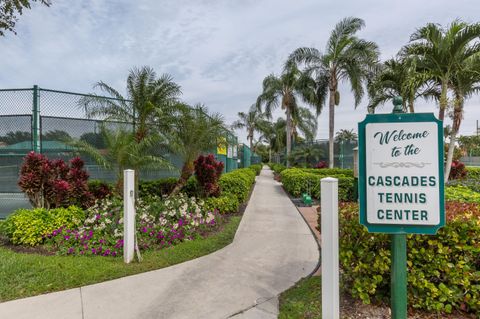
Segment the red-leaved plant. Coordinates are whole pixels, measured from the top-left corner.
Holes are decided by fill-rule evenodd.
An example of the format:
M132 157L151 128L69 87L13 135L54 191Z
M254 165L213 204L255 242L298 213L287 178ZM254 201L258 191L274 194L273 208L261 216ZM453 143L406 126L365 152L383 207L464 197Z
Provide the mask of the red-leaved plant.
M87 182L89 175L84 169L84 162L78 157L71 159L67 165L62 159L50 160L45 156L32 151L25 157L21 168L20 177L18 184L20 188L27 196L34 207L51 208L62 207L66 207L70 205L77 205L85 208L92 204L94 199L92 195L88 190Z
M328 163L325 161L320 161L313 167L319 169L328 168Z
M202 195L206 197L213 196L218 196L220 192L218 182L223 170L224 165L221 161L216 161L214 156L210 154L206 156L201 155L194 161L195 171L195 175L203 193Z
M449 180L460 179L462 179L466 177L467 173L465 166L466 165L458 160L453 160L455 161L452 161L450 173L449 178Z

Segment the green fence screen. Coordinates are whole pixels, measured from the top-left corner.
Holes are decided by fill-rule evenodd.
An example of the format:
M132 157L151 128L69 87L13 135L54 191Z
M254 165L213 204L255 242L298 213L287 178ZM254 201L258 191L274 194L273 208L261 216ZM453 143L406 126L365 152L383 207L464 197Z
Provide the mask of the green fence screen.
M100 130L101 125L112 126L116 127L121 125L126 129L133 129L133 123L106 122L102 117L88 117L83 102L84 97L91 95L46 89L35 86L33 88L19 89L0 89L0 218L4 217L17 208L30 206L18 187L17 183L21 164L25 155L32 150L43 153L50 158L61 158L67 160L73 157L75 150L63 142L67 137L82 140L102 150L104 146ZM140 172L140 178L145 180L179 176L179 170L183 162L179 156L160 150L158 154L169 160L174 169L150 170L144 170ZM87 156L81 155L85 163L91 179L97 179L109 182L113 182L116 178L115 173L100 166ZM226 132L225 138L232 147L232 156L220 155L215 153L218 159L224 162L226 172L236 168L236 159L233 155L233 146L236 147L237 139L231 132ZM107 97L101 97L107 100L114 100Z

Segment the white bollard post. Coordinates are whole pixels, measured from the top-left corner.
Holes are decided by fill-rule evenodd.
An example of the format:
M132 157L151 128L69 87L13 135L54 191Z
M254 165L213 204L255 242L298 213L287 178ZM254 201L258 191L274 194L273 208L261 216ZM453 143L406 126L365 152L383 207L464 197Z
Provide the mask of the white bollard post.
M129 169L124 171L124 197L123 195L124 203L124 241L123 245L124 251L124 262L129 263L133 260L134 256L135 238L135 198L134 187L135 171Z
M338 179L328 177L321 179L321 258L322 280L322 318L335 319L339 319L339 257L338 207Z

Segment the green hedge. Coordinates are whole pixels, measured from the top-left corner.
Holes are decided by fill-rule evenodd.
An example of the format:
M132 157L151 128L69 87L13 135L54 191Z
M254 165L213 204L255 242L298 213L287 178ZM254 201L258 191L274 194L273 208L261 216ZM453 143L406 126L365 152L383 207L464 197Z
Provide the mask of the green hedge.
M234 213L238 212L240 204L237 197L232 194L227 193L219 197L210 197L205 200L205 208L211 211L215 210L223 214L226 213Z
M453 203L447 203L447 225L434 236L422 235L408 235L408 302L410 306L434 312L450 312L454 309L468 311L480 316L480 246L480 224L479 220L480 212L479 206L475 204ZM388 235L369 233L363 226L359 224L358 205L353 203L341 203L340 208L340 263L342 270L342 286L353 296L361 299L365 303L369 303L373 300L387 301L389 297L390 273L390 240Z
M287 169L285 168L287 167L282 164L270 163L268 164L271 169L277 174L280 174L283 170Z
M34 246L43 242L44 237L63 226L70 229L75 228L81 225L85 218L85 214L81 208L75 206L71 206L67 208L59 208L47 210L43 208L29 209L21 209L17 210L9 216L1 226L3 232L10 240L14 244L20 244Z
M237 198L239 203L243 203L247 198L249 194L251 188L255 180L256 173L255 170L248 168L241 168L228 173L224 174L220 177L219 183L221 190L222 195L228 194L232 194Z
M250 166L247 168L253 169L256 173L256 175L259 175L262 169L262 164L255 164Z
M333 169L326 168L322 169L310 168L302 168L301 170L307 173L312 173L317 175L328 176L335 176L339 175L347 177L353 177L353 170L351 169L331 168Z
M323 175L316 173L309 173L310 169L291 168L283 170L281 174L281 181L286 191L295 197L299 197L304 193L310 193L313 198L320 199L320 180L323 178L328 176L338 178L339 184L338 192L340 201L356 201L355 194L356 194L355 189L354 178L340 174L329 174ZM328 171L325 169L314 169L320 171Z

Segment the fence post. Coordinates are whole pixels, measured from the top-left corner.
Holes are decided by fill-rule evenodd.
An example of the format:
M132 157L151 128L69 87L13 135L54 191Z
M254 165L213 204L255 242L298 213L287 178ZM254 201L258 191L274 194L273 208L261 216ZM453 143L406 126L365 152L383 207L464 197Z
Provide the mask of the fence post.
M40 124L40 106L39 93L39 89L38 85L34 85L33 90L33 96L32 119L32 146L33 150L37 153L41 153L41 144L40 137L41 139Z
M124 262L129 263L133 260L134 256L135 240L135 205L134 207L135 199L134 183L135 177L135 171L129 169L124 171L124 194L123 198L124 202L124 219L123 217L124 225L124 241L123 245L124 251Z
M321 258L322 280L322 318L335 319L339 319L339 271L338 216L338 179L328 177L321 179Z

